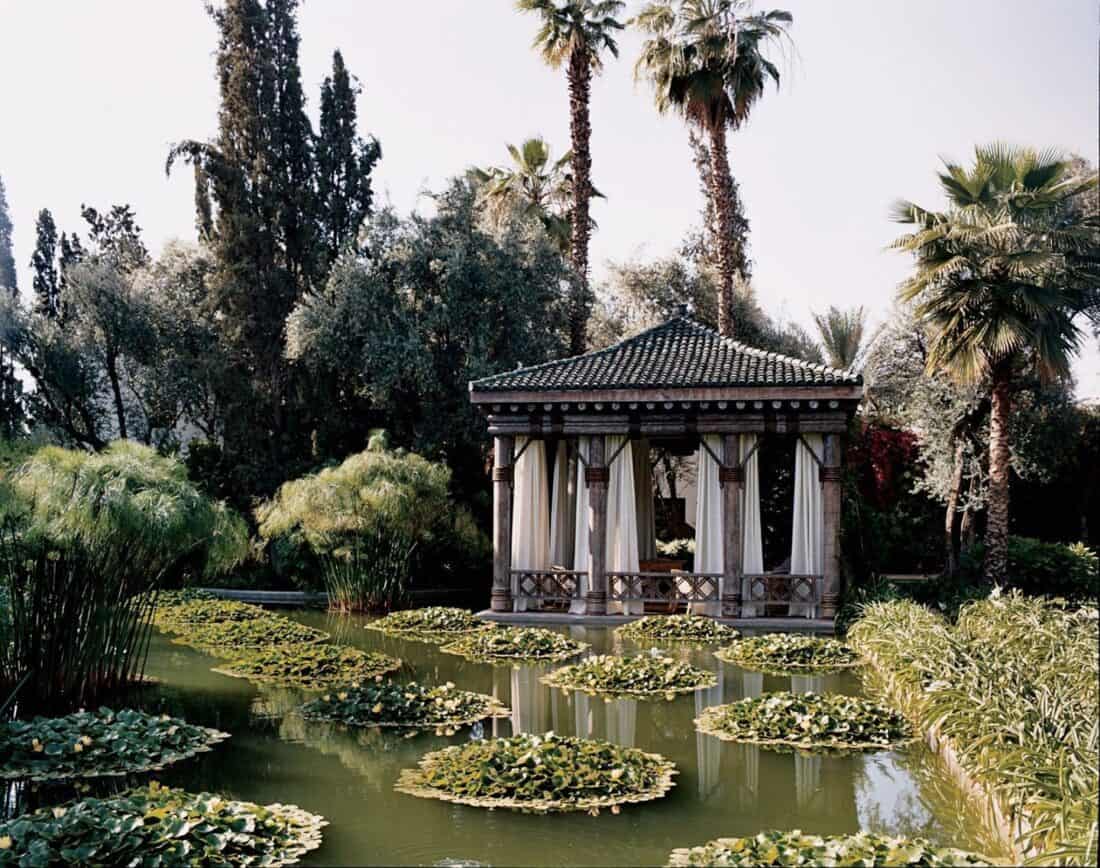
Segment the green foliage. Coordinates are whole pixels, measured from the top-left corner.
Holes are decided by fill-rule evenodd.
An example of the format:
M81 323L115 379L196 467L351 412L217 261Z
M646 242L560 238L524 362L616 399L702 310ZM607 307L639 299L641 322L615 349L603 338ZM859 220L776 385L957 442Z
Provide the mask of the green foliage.
M173 641L192 646L219 657L235 657L242 651L279 646L301 645L328 640L328 634L282 617L270 616L242 620L216 621L191 627Z
M902 714L861 698L839 694L826 694L777 692L744 699L729 704L707 707L695 722L699 731L727 741L744 742L803 750L842 750L883 749L915 740L913 727Z
M626 657L603 655L589 657L578 663L559 668L541 679L543 683L566 690L583 691L591 695L600 694L615 696L646 698L662 697L671 701L679 693L688 693L712 687L718 682L715 673L706 671L653 651L648 654Z
M189 483L181 464L136 444L120 441L99 455L46 446L0 484L0 561L8 608L0 613L10 640L0 648L0 682L8 691L30 674L18 697L21 714L85 707L138 678L143 668L153 604L150 592L163 582L172 583L230 567L247 553L247 535L243 522L220 503L211 502Z
M861 665L858 654L845 644L834 639L791 633L773 633L741 639L715 653L718 658L748 669L779 672L828 671Z
M862 831L852 835L811 836L796 830L790 832L776 831L763 832L753 837L719 838L702 846L673 850L668 864L673 868L737 868L741 866L798 866L802 865L873 866L979 866L992 864L984 857L953 848L938 847L921 838L887 837Z
M193 866L288 865L297 862L302 855L321 846L321 829L327 822L294 806L275 804L264 807L249 802L230 801L208 793L193 794L152 784L108 799L88 798L59 807L46 808L0 823L0 864L25 868L61 864L123 865L174 868Z
M475 631L494 629L494 625L478 618L467 610L450 607L425 607L423 608L395 612L369 623L367 628L392 635L425 641L442 642Z
M921 725L949 747L962 771L1001 804L1006 815L1022 817L1023 827L1013 829L1017 854L1036 852L1040 864L1094 864L1097 853L1098 746L1100 737L1100 672L1096 649L1099 640L1096 608L1070 610L1048 601L1024 597L1014 592L963 606L955 629L927 608L911 602L871 604L849 632L849 641L870 661L883 689Z
M683 642L701 644L718 644L739 638L738 632L708 617L687 614L685 615L665 615L644 617L618 628L615 632L619 637L637 642L651 640L667 642Z
M193 591L188 590L183 592L173 591L160 592L157 596L153 624L164 632L188 634L192 629L218 623L266 620L270 618L267 612L261 607L235 601L195 595Z
M361 682L395 671L402 666L401 660L376 652L365 652L355 648L319 643L312 643L261 648L236 657L213 671L233 677L245 678L255 682L291 685L318 690Z
M351 456L338 465L282 485L273 499L257 508L260 535L268 542L280 546L284 558L288 550L305 550L320 561L331 606L347 611L386 609L402 601L413 568L420 563L446 571L446 559L411 560L416 549L437 557L447 551L452 563L474 558L484 543L465 510L452 501L449 491L451 472L445 465L428 461L420 456L374 444L365 451Z
M1081 543L1067 544L1048 542L1026 537L1010 536L1008 546L1009 569L1007 587L1017 589L1027 594L1055 596L1078 601L1095 601L1100 595L1100 559L1095 551ZM966 553L963 564L965 577L977 582L980 575L979 569L984 555L984 547L978 544Z
M552 630L530 627L505 627L497 629L482 630L466 634L442 647L441 651L479 661L540 661L568 659L582 653L591 646L587 643L576 641Z
M37 717L28 721L10 721L0 725L0 778L39 781L52 781L103 776L117 776L160 769L202 752L211 751L211 746L229 737L228 733L192 725L181 719L126 709L117 712L101 707L96 713L83 711L58 718Z
M813 316L829 365L842 370L851 370L859 365L867 348L864 344L864 335L866 324L866 312L862 306L849 309L841 309L831 305L825 313L815 313Z
M523 734L510 737L476 741L430 753L420 760L419 768L402 771L395 790L415 796L491 808L498 807L536 813L579 811L598 813L600 808L609 807L617 814L619 805L659 799L671 789L675 766L661 756L604 742L548 733L544 735Z
M327 694L304 705L299 712L305 719L332 722L355 727L404 727L420 729L452 728L468 725L489 717L507 717L511 713L493 697L456 689L451 681L435 688L414 683L400 684L389 681L380 684L381 676L376 676L375 683L360 687L355 685L335 694Z

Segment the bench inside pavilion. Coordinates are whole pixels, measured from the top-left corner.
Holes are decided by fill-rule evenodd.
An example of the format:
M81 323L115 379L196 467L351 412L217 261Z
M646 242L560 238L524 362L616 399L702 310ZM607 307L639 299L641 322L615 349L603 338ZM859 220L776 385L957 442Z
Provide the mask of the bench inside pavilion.
M491 610L498 613L554 608L586 616L684 610L725 618L760 617L780 610L784 616L831 619L836 615L841 582L839 541L845 433L864 391L858 374L752 348L719 334L682 313L674 318L603 350L471 381L469 398L485 413L494 443L494 556ZM697 456L694 565L691 571L671 569L657 557L650 459L654 447ZM786 572L763 570L759 447L763 437L794 438L794 485L791 554Z

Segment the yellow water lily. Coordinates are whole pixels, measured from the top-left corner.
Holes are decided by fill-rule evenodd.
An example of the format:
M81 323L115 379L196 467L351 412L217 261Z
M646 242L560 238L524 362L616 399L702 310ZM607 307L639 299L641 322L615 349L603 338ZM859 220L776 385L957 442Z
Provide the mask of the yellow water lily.
M13 839L9 836L5 835L0 837L0 850L7 850L11 848L13 843Z

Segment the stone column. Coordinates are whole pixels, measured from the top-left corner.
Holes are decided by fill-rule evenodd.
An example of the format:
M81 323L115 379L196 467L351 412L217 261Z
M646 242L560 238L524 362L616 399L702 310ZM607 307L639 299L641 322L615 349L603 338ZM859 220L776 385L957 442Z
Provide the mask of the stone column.
M829 433L824 435L824 455L820 473L823 490L823 584L820 617L834 619L839 605L841 585L841 560L840 541L841 519L841 491L843 440L841 434Z
M496 612L507 612L512 611L511 575L512 499L513 468L512 461L514 443L512 436L496 435L494 439L494 465L492 473L494 506L494 533L493 584L491 598L491 611Z
M741 493L744 482L744 469L741 464L739 434L725 434L723 438L723 465L718 472L723 494L723 538L724 544L723 575L724 591L721 598L721 612L723 617L739 618L742 613L742 532Z
M601 434L591 438L588 460L588 465L585 469L585 479L589 494L589 540L591 572L589 578L589 589L586 595L585 611L587 615L605 615L607 611L608 583L606 572L607 510L607 498L609 478L609 469L605 464L605 439Z

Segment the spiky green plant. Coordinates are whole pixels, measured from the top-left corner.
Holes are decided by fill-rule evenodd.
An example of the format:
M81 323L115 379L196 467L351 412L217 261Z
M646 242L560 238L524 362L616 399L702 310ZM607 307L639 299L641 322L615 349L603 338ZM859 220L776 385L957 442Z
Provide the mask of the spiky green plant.
M188 481L182 464L135 443L117 442L98 455L46 446L0 484L0 578L9 607L0 613L9 640L0 649L0 688L22 685L9 710L19 714L62 711L91 703L141 677L158 586L229 568L248 554L247 532L243 521L224 506L205 497Z
M450 499L450 470L442 463L433 463L418 455L388 448L376 439L366 451L352 455L341 464L284 484L272 499L257 509L260 535L271 544L306 551L319 563L331 606L345 611L367 611L391 608L402 600L414 565L413 552L439 551L443 545L476 550L483 542L464 510Z

